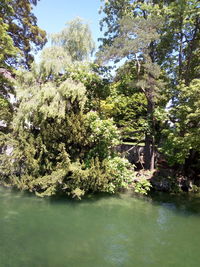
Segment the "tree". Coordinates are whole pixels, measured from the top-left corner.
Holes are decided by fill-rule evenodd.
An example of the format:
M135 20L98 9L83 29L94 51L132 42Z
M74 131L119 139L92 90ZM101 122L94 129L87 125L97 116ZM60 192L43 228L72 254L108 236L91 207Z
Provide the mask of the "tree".
M13 83L13 79L10 72L4 68L0 68L0 119L0 132L2 131L5 133L9 131L9 127L8 127L11 121L13 112L13 106L10 102L10 95L8 94L14 93Z
M75 62L72 64L68 65L67 72L63 73L61 79L64 80L67 78L72 78L73 80L82 82L86 88L86 97L87 95L86 109L96 111L100 116L102 115L101 104L101 100L105 100L108 95L109 95L110 91L110 82L109 75L106 75L107 68L103 68L103 70L102 71L100 66L96 64L88 62Z
M146 107L146 98L137 85L137 80L135 83L136 71L135 64L132 62L127 62L118 69L116 75L113 81L110 86L110 92L107 98L101 101L101 110L105 117L112 117L114 120L122 135L123 141L132 141L137 144L144 142L144 138L147 126L146 121L147 114Z
M160 29L161 33L160 41L157 48L157 57L159 64L163 66L167 71L170 75L174 85L176 86L181 80L186 82L187 86L194 78L199 78L198 68L199 60L198 53L199 55L200 34L200 30L199 1L195 0L190 1L186 0L180 0L176 1L167 1L159 3L160 9L163 10L163 15L164 19L162 28Z
M199 1L193 0L194 1L181 0L177 1L167 1L163 4L162 4L164 12L164 21L161 33L160 41L157 47L157 61L166 71L170 80L169 89L171 92L171 99L170 104L168 107L168 126L164 130L163 143L164 145L162 150L168 159L169 163L174 166L185 175L189 177L198 175L199 148L197 135L198 131L198 124L195 113L198 115L199 102L197 97L199 90L199 68L200 26Z
M41 73L40 66L30 72L26 71L19 74L17 89L17 98L19 101L19 106L14 116L12 133L5 136L4 143L12 149L10 153L1 156L1 183L6 183L17 187L24 190L30 190L41 196L48 196L62 193L80 198L84 193L101 191L106 192L114 192L120 188L127 187L132 180L133 174L127 161L121 158L115 157L111 147L115 146L119 141L119 135L116 127L111 119L101 120L95 111L85 112L86 92L85 86L81 83L68 78L62 82L55 73L54 79L47 80Z
M164 107L169 99L172 104L177 102L180 93L178 84L185 83L188 87L194 78L199 78L199 42L200 38L199 15L199 1L194 0L192 1L183 0L173 1L159 1L155 0L151 1L109 0L105 4L102 10L106 15L101 22L101 27L106 27L105 37L101 39L103 43L99 50L104 50L104 57L118 60L127 56L129 60L132 58L141 74L143 74L143 78L138 76L135 80L139 78L139 84L147 98L147 106L149 117L149 125L150 132L146 134L146 144L153 143L152 137L155 136L156 109ZM158 92L155 87L161 87L166 90L166 94L162 92L162 99L165 94L165 102L161 101L158 107L154 98ZM159 86L158 76L154 76L158 71L158 66L160 67L162 76L167 84L163 84ZM151 89L146 87L142 89L142 84L152 84ZM160 35L158 38L151 39L155 33ZM150 149L145 158L150 156ZM138 49L134 50L136 45ZM146 20L146 25L143 24ZM150 69L154 70L149 72Z
M89 105L86 106L87 99L86 94L86 86L80 81L85 81L87 88L91 88L90 81L99 80L93 72L85 73L88 68L87 63L72 60L66 47L55 46L44 50L41 55L42 59L39 64L32 64L31 71L25 70L18 73L16 79L16 90L18 103L12 125L12 133L3 136L4 147L9 147L11 150L9 154L4 153L0 158L2 164L0 169L1 179L1 183L12 185L24 190L34 191L37 195L44 196L48 196L56 194L66 194L80 198L84 194L88 192L114 192L121 188L126 188L132 180L134 175L127 160L119 158L114 152L112 148L119 143L119 133L112 119L101 119L94 110L89 110Z
M101 22L101 26L106 28L105 36L102 40L104 45L111 45L116 36L118 35L120 27L120 19L126 16L142 17L145 18L155 16L162 18L162 24L159 28L159 42L156 42L156 47L154 44L154 60L169 74L174 85L177 85L180 79L189 79L188 82L195 78L199 78L197 68L198 62L200 30L199 23L199 0L194 0L190 1L186 0L170 1L146 0L148 1L138 0L133 1L127 0L108 0L102 9L102 10L106 15Z
M154 52L154 47L159 38L158 31L161 23L158 15L153 14L150 16L141 8L135 4L131 5L128 1L118 1L115 3L112 1L107 2L104 10L108 15L107 19L102 20L108 24L108 31L105 35L110 33L109 37L103 40L103 45L100 49L100 57L104 59L112 59L119 60L125 57L127 57L135 62L137 70L137 74L135 78L138 81L137 84L141 89L147 100L147 121L149 126L145 136L145 168L152 170L154 169L155 155L155 117L154 115L156 99L156 95L160 86L159 81L160 71L158 66L155 61ZM123 2L124 9L117 6Z
M47 41L46 36L46 32L40 29L37 25L37 19L32 12L32 5L36 5L38 1L32 0L4 0L1 6L1 18L3 22L8 26L6 31L8 35L12 38L14 46L17 47L21 57L16 60L12 55L6 54L6 64L13 66L17 66L22 65L28 68L33 61L32 48L33 46L36 51L42 48Z
M168 112L170 118L168 127L163 130L163 133L165 137L162 148L162 152L164 153L167 158L170 165L175 167L183 173L181 174L192 180L198 185L199 181L198 177L199 173L200 161L200 144L199 140L200 130L199 120L200 112L200 99L199 95L200 89L200 79L194 79L188 86L183 83L179 85L177 89L179 92L178 98L174 102L173 106L171 108Z
M11 68L9 68L6 64L6 60L10 57L16 57L17 53L19 50L14 46L12 38L7 34L8 26L9 28L8 24L4 23L3 22L2 18L0 18L0 34L1 38L0 43L0 113L1 123L0 130L7 130L5 126L11 120L12 112L12 106L9 101L9 93L13 92L12 84L11 79ZM5 8L9 9L9 6L4 3L4 10Z
M80 61L87 60L89 56L93 53L95 47L94 42L92 39L91 32L89 28L88 24L84 24L82 19L78 18L75 19L67 23L67 27L65 28L59 33L52 35L52 43L55 45L63 47L70 54L73 61Z
M49 71L43 75L53 80L55 73L60 75L60 79L63 81L70 78L76 81L80 81L86 86L87 101L86 105L89 110L92 109L100 113L100 100L105 98L108 94L108 82L109 78L105 77L105 71L102 71L100 66L89 61L89 57L92 55L94 48L94 43L89 26L83 20L79 18L75 18L75 19L67 23L65 28L61 32L52 35L52 46L43 50L41 58L43 68Z
M32 47L34 46L35 50L41 49L46 42L46 33L37 26L37 19L32 12L32 5L36 5L38 1L32 0L24 0L20 1L2 0L0 6L0 33L1 37L0 44L0 89L1 127L1 131L8 132L9 130L9 125L12 117L13 109L13 105L10 100L11 94L14 94L13 81L15 71L19 66L29 68L31 63L33 60L33 56L31 52Z

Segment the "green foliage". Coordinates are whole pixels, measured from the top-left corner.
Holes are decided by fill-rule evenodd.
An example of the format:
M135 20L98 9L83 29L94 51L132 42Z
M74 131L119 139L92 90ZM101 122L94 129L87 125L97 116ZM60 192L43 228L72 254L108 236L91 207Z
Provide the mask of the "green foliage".
M120 44L120 53L122 54L125 47L130 47L130 43L129 41L131 37L137 36L137 31L139 28L135 30L131 23L131 20L142 20L146 19L150 21L156 18L157 23L162 22L159 26L159 42L154 43L152 44L154 60L169 74L173 84L177 84L177 80L184 79L187 83L195 78L199 78L198 70L199 60L199 43L200 39L199 30L199 0L157 1L158 0L149 1L143 1L137 0L133 1L127 0L110 0L105 2L102 10L105 15L101 21L101 28L105 28L105 33L104 38L102 38L103 43L102 50L106 46L112 46L115 42L116 37L119 38L120 32L120 22L129 20L129 23L124 23L132 29L131 34L126 38L125 42ZM146 39L150 35L145 33L141 35ZM142 25L142 32L144 28Z
M79 198L86 193L91 192L108 192L113 193L120 189L128 186L134 174L126 160L116 157L112 148L118 144L120 139L118 131L112 119L100 119L97 113L93 111L87 112L86 105L86 89L83 83L79 82L76 76L64 75L61 79L57 68L53 73L53 67L51 70L51 77L49 77L49 64L43 59L39 65L34 64L31 71L26 71L18 72L18 77L16 83L16 95L18 102L18 106L15 113L12 126L14 130L8 135L2 135L2 144L4 148L10 148L10 152L1 155L0 160L2 164L0 171L1 175L1 182L15 186L23 190L28 190L35 193L39 196L49 196L57 194L65 194Z
M11 36L9 36L7 32L9 27L8 24L4 23L2 18L0 18L0 34L1 38L0 43L0 58L1 68L4 64L5 67L5 63L6 61L9 57L13 57L16 56L17 52L19 52L19 50L15 47L12 39Z
M32 12L32 6L37 4L37 0L12 0L2 0L0 4L0 51L0 113L1 123L0 130L4 132L10 132L10 125L14 109L14 106L11 100L14 96L15 89L13 85L13 80L15 73L15 69L24 66L25 68L29 68L32 61L33 61L33 57L31 49L34 48L35 51L41 49L46 42L46 33L37 26L37 19Z
M136 77L135 66L129 62L126 62L118 71L114 82L110 86L110 95L106 99L101 101L101 111L104 116L113 118L121 133L124 140L133 140L139 142L144 139L144 135L147 127L146 122L147 111L146 108L147 103L146 99L144 95L137 86L134 80Z
M73 61L82 61L86 59L87 60L90 54L92 54L94 50L94 43L92 39L91 33L88 25L83 23L83 19L77 18L67 23L67 27L64 29L59 33L52 35L52 41L55 45L63 47L66 51L70 54Z
M68 64L67 68L67 72L62 76L61 80L68 78L70 78L76 81L79 81L83 83L86 88L87 101L86 106L87 110L91 110L91 109L96 111L101 114L101 110L100 101L108 96L110 92L109 82L108 78L105 78L100 75L98 70L99 66L98 65L84 62L73 62L72 64Z
M46 32L41 29L37 26L37 19L32 12L33 6L37 4L37 1L27 0L19 0L21 1L15 0L2 1L8 6L3 5L2 16L3 22L9 25L7 31L7 35L11 37L15 46L20 50L20 58L16 61L13 57L13 55L8 55L6 60L9 65L23 65L26 67L30 67L31 62L33 61L33 57L31 49L33 47L37 51L41 49L47 41L46 36Z
M121 158L116 157L112 159L107 159L102 162L100 162L98 158L92 159L91 162L90 167L88 168L78 162L71 163L63 169L60 169L51 173L50 175L45 175L36 179L28 176L24 177L22 176L20 180L15 178L14 183L18 188L23 189L27 189L34 192L41 197L47 196L51 196L57 194L66 194L70 196L75 197L79 199L86 193L90 192L103 192L114 193L121 188L127 188L131 182L134 176L133 171L128 169L130 165L126 160Z
M40 66L40 71L43 77L40 78L47 79L53 79L54 77L54 75L63 74L65 69L68 68L71 64L71 57L67 51L62 47L56 46L51 46L53 47L49 47L42 50L40 62L39 68Z
M148 191L150 191L151 187L152 187L150 182L147 179L143 178L145 179L140 179L140 180L134 183L134 191L137 193L143 194L147 195Z
M200 144L199 137L200 133L199 129L200 105L200 99L199 95L200 89L200 79L194 79L189 86L182 84L177 88L178 92L178 97L173 104L172 108L169 111L169 116L171 119L171 124L168 129L163 130L166 137L162 150L168 158L170 164L180 163L181 164L185 163L185 159L189 156L191 150L200 151Z
M105 4L104 12L108 16L102 20L103 25L105 23L107 27L107 31L104 35L103 44L98 54L99 60L105 62L109 60L115 60L115 62L126 58L130 61L129 66L134 65L134 71L131 77L132 85L140 89L141 92L146 100L146 122L142 130L145 137L144 163L145 169L153 170L155 165L154 157L155 153L155 130L156 122L154 114L156 105L159 105L159 96L163 83L160 82L161 78L161 70L156 61L156 45L159 41L159 30L162 25L162 20L160 15L158 6L148 2L134 1L132 4L132 1L108 1ZM154 7L153 12L150 7L153 5ZM125 8L121 9L120 4Z
M105 26L106 31L102 39L103 43L100 48L99 57L104 61L112 59L117 61L126 57L135 64L135 70L134 75L131 75L132 83L137 85L145 95L147 102L147 114L144 125L145 133L145 162L151 157L150 149L146 150L150 143L155 148L155 139L158 145L164 142L163 150L167 155L171 164L178 162L182 164L192 151L199 151L197 137L199 125L194 118L195 123L193 124L192 115L186 115L191 112L187 98L183 98L181 86L183 82L191 92L190 87L194 79L199 77L199 43L200 39L199 24L199 1L195 0L189 1L182 0L174 1L148 1L110 0L106 1L102 9L105 15L101 22L101 27ZM172 109L168 115L164 107L170 99L175 103ZM105 108L111 112L115 105L110 100L109 104L103 103ZM167 120L171 119L173 126L167 127ZM120 97L119 102L124 104L123 110L128 107ZM192 125L192 130L187 130L188 125ZM161 135L161 129L166 128L163 131L164 135ZM161 82L161 77L166 83ZM145 168L150 164L145 164ZM122 80L125 77L124 72ZM199 106L198 102L195 106ZM198 115L198 107L196 111Z
M157 54L159 62L165 69L169 73L174 75L171 78L176 85L178 80L184 80L187 84L195 78L199 77L197 67L199 64L199 59L198 55L199 51L199 44L200 40L199 31L199 1L197 0L187 1L189 0L180 0L176 1L168 1L163 4L159 4L161 12L163 13L164 22L161 31L160 43L158 45L158 52Z
M20 49L16 48L11 37L8 33L8 29L9 27L8 23L5 23L2 17L4 13L0 13L2 14L0 18L0 37L1 35L0 42L0 95L0 116L1 122L5 125L4 127L0 127L2 131L6 131L8 130L7 126L9 123L11 119L12 115L12 106L10 103L8 95L10 92L11 94L13 90L11 88L11 82L6 77L6 76L10 76L10 72L6 69L8 69L7 61L10 57L15 58L17 57L17 53L19 53ZM8 12L11 16L12 12L12 9L8 1L3 1L0 6L0 11L3 12Z
M4 98L0 95L0 115L1 121L5 123L11 120L12 114L12 107L8 100Z
M200 115L199 46L200 37L199 24L199 0L159 1L147 1L113 0L105 1L103 9L104 15L100 27L107 26L95 65L87 61L94 50L94 45L88 25L78 18L69 22L64 30L52 36L53 46L42 51L40 64L32 63L31 47L38 51L46 42L45 32L37 26L37 20L32 12L32 6L37 4L37 0L26 0L18 1L2 0L0 7L1 14L0 23L0 111L1 123L0 146L1 150L0 161L1 183L15 186L21 189L34 192L41 197L62 194L80 198L85 194L91 192L108 192L113 193L122 188L134 185L136 192L146 194L151 186L148 180L143 178L133 183L134 177L133 167L123 158L118 157L114 149L120 142L120 134L124 140L139 143L145 139L144 158L144 169L154 169L155 149L159 146L171 165L186 169L187 162L191 161L191 167L199 168L200 143L199 138L200 130L199 119ZM117 71L115 78L111 80L108 74L108 68L101 66L100 62L115 61L126 60ZM24 66L26 70L16 72L16 82L12 80L13 67ZM13 108L8 97L14 92L13 88L16 88L16 104ZM176 186L177 182L172 178L172 184ZM9 124L14 111L12 125Z
M88 158L97 156L101 159L103 159L107 157L112 153L111 148L114 147L119 144L120 137L117 128L114 124L113 120L111 119L100 119L96 112L92 112L87 113L86 118L86 124L87 124L89 128L91 133L88 140L91 146L92 144L93 148L87 156Z
M126 189L129 187L132 182L134 178L134 174L133 167L126 159L119 157L113 157L115 158L108 159L106 162L107 173L109 174L111 182L108 184L107 189L108 192L116 192L119 188Z

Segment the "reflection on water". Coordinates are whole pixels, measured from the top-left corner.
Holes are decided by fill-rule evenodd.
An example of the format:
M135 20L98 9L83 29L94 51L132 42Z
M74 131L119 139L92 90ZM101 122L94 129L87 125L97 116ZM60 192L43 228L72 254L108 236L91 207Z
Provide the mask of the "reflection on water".
M80 201L76 201L60 199L52 200L37 198L33 195L16 192L1 188L0 193L0 266L17 267L36 267L41 266L48 267L69 267L104 267L160 266L200 266L199 250L200 244L200 198L185 195L175 196L164 194L154 195L150 198L143 197L137 198L129 194L123 194L116 196L98 196Z

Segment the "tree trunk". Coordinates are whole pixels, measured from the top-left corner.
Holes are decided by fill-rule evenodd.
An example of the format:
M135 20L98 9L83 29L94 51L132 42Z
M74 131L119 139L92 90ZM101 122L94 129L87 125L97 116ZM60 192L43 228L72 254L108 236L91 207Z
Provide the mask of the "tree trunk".
M144 166L146 170L150 170L151 166L151 136L148 134L146 134L145 137L145 141L144 156Z
M145 141L144 156L144 160L145 164L144 165L146 170L150 170L150 171L154 170L155 166L155 146L154 137L150 135L146 134L145 137Z
M190 40L188 44L189 50L186 57L186 63L185 78L186 85L189 85L189 81L190 82L192 77L190 76L190 72L192 59L194 55L194 53L196 46L195 42L197 38L199 32L200 32L199 28L200 22L200 18L196 18L196 22L194 31L191 41Z
M147 94L146 93L147 101L147 115L149 123L149 132L145 134L145 139L144 158L145 163L144 165L146 170L150 170L150 171L154 170L155 166L155 129L154 110L154 105L153 88L149 88Z

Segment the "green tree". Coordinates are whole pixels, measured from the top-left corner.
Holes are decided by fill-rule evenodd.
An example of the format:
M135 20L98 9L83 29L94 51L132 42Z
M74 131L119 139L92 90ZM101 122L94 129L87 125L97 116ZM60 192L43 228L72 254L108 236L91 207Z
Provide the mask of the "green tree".
M47 41L46 36L46 32L40 29L37 25L37 19L32 12L33 5L37 5L37 1L33 0L4 0L1 6L1 16L2 22L8 25L7 33L12 39L15 47L17 47L20 51L20 57L17 61L12 55L6 55L6 64L13 66L17 66L22 65L26 67L30 67L30 65L33 61L32 48L36 51L42 48Z
M183 83L179 85L177 89L179 92L178 98L174 101L173 105L169 111L169 126L163 132L165 136L164 142L162 147L162 151L166 156L170 165L175 166L187 177L198 180L200 161L200 144L199 139L200 129L199 125L200 107L200 99L199 95L200 89L200 79L194 79L188 86Z
M4 137L4 144L8 147L12 148L10 153L1 156L1 182L10 184L24 190L28 190L33 191L41 196L48 196L60 193L78 197L81 197L84 193L101 191L106 192L114 192L120 188L127 187L133 178L133 171L129 170L130 166L126 160L114 156L114 153L111 148L119 143L119 134L116 127L111 119L101 120L95 111L85 112L86 92L85 86L81 83L73 80L69 78L63 81L59 80L59 75L52 80L41 79L41 69L34 66L32 71L27 71L19 73L17 89L17 97L19 104L13 122L13 132Z
M12 38L9 36L7 32L8 28L8 24L4 23L3 22L2 18L0 18L0 34L1 38L0 43L0 111L1 125L0 130L3 131L7 131L6 125L8 124L11 119L13 109L11 103L10 105L9 97L9 93L13 93L13 91L11 79L11 68L9 68L6 64L6 60L10 57L16 57L18 51L19 51L16 47L15 49ZM10 9L9 8L9 6L4 3L4 8Z
M145 10L144 7L140 1L136 1L138 4L127 1L107 1L104 10L107 16L102 22L108 24L108 30L105 35L109 37L103 39L103 45L100 49L100 57L104 60L110 59L119 60L126 57L134 61L135 62L136 68L136 75L133 79L137 81L137 85L145 95L147 102L147 121L148 125L145 137L145 169L154 169L155 157L155 116L154 116L156 101L156 97L161 86L159 80L160 70L155 61L155 54L154 52L155 44L159 39L158 31L161 25L161 19L156 5L155 10L150 16Z
M86 105L87 110L90 110L97 111L100 116L102 115L101 104L101 100L105 100L108 95L109 95L110 91L110 81L109 76L105 75L106 70L104 70L108 68L104 68L102 71L100 66L96 64L88 62L80 62L78 61L68 65L67 71L62 75L61 80L65 80L67 78L71 78L76 81L80 81L85 85L86 89L87 100Z
M53 78L52 73L60 74L60 79L63 81L70 78L76 81L80 81L84 84L86 88L87 102L86 107L87 105L88 110L92 109L100 113L100 100L105 98L108 95L109 89L108 85L109 79L108 77L103 77L105 73L99 65L90 62L89 58L92 54L94 50L94 43L89 26L83 20L79 18L75 18L75 19L67 23L67 27L59 33L53 34L52 39L53 46L44 50L42 53L42 64L45 65L45 69L49 72L47 76L45 72L45 77Z
M200 29L199 25L200 21L199 6L199 1L195 0L190 1L186 0L180 0L176 1L160 1L159 6L162 11L164 20L162 28L160 29L161 33L160 42L157 48L157 57L159 64L163 66L171 76L172 81L175 86L182 80L187 84L195 78L199 78L199 74L198 69L199 61L200 33Z
M18 73L16 79L16 95L18 103L12 125L12 132L8 135L3 135L3 143L5 148L10 147L10 153L4 153L0 159L2 163L0 171L1 177L1 183L7 183L24 190L30 190L41 196L48 196L56 194L66 194L80 198L84 193L101 191L106 192L114 192L121 188L126 188L133 179L133 172L130 165L127 161L116 156L112 148L119 143L119 133L112 119L101 119L94 110L90 111L88 103L86 106L87 98L87 88L89 92L89 95L93 96L90 83L94 85L96 80L100 85L100 80L96 74L92 72L87 62L74 61L69 54L69 52L65 46L56 46L42 50L40 64L33 63L30 71L26 70Z
M88 24L83 23L83 20L79 18L75 18L75 19L67 23L67 27L65 28L59 33L52 35L52 41L54 45L60 46L64 48L70 54L73 61L80 61L87 60L89 57L93 52L95 47L94 42L92 39L91 31L90 30Z
M183 83L188 87L193 80L199 77L199 43L200 39L199 14L199 1L195 0L189 1L185 0L171 1L156 1L158 0L148 1L110 0L105 2L105 4L102 9L106 16L101 20L101 27L105 27L106 31L100 49L103 53L105 59L110 58L115 60L119 60L125 56L134 61L140 76L133 78L133 80L139 80L138 84L144 93L147 99L147 109L149 115L147 121L149 125L149 130L146 134L146 145L151 143L153 148L153 139L158 136L156 124L159 116L164 118L166 123L166 113L163 109L169 99L172 107L176 108L178 104L181 85ZM158 66L161 68L161 76L165 79L166 85L160 84ZM150 150L147 149L146 158L151 157ZM164 89L160 93L155 87ZM159 103L156 101L159 92ZM164 123L162 127L167 126Z
M41 49L46 42L46 33L37 26L37 19L32 12L32 6L37 4L37 1L31 0L14 1L8 0L2 0L0 4L0 33L1 37L0 44L0 103L1 131L7 132L9 129L9 125L12 117L13 109L13 105L10 100L10 95L14 94L13 81L14 74L16 69L20 66L28 68L33 60L33 56L31 53L31 49L34 45L35 50Z
M177 85L179 79L185 79L186 83L190 82L193 78L199 78L198 66L199 64L199 44L200 32L199 22L200 18L199 13L199 0L193 0L191 1L187 0L167 1L149 0L145 1L141 0L129 1L131 0L107 0L101 11L107 15L101 20L101 27L106 29L104 38L102 38L103 46L108 45L110 46L119 33L120 29L120 20L126 16L147 18L155 15L162 18L162 24L159 28L160 35L159 40L156 44L152 44L154 59L170 76L174 85Z
M114 81L111 83L109 96L104 100L101 101L101 106L102 112L105 117L111 117L113 118L121 133L124 141L132 141L139 144L144 142L144 138L147 126L146 121L147 114L146 107L146 98L137 85L137 81L135 81L136 74L136 70L134 62L127 62L120 67L117 71Z
M177 167L177 164L184 175L189 176L196 176L198 173L198 168L193 165L198 166L199 156L199 148L197 136L198 130L198 123L196 119L195 113L198 114L199 103L197 94L198 96L199 86L199 65L200 29L199 24L200 24L199 1L193 0L194 1L180 0L178 1L167 1L161 4L162 8L164 11L164 22L161 31L160 43L158 44L157 51L157 58L160 65L165 68L171 81L169 88L171 92L171 98L169 110L169 117L168 126L170 127L164 130L165 135L163 136L164 146L162 150L168 158L170 164Z

